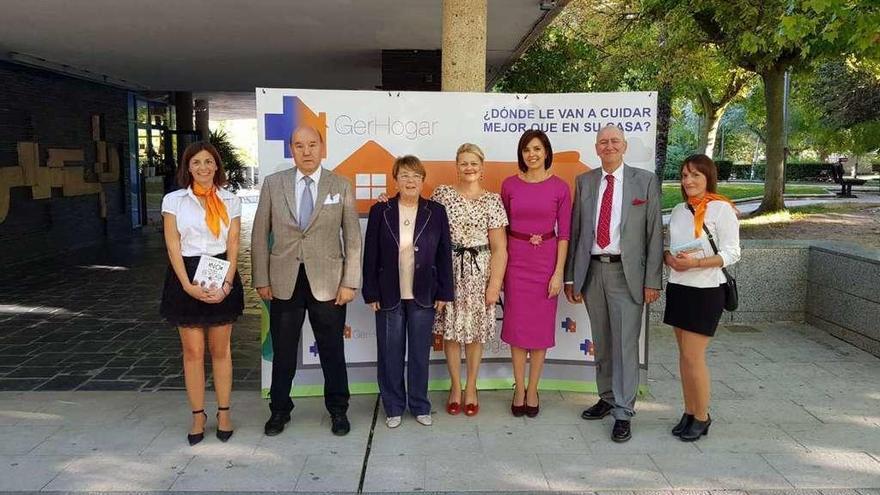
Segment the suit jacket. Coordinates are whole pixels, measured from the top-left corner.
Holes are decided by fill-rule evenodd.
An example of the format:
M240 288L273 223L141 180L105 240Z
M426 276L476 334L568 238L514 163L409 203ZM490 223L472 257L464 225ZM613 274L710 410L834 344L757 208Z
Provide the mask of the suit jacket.
M621 262L630 294L637 303L644 303L644 287L660 289L662 285L663 241L659 183L654 173L623 164L623 192L620 231ZM572 216L572 233L565 268L565 282L573 281L575 290L583 293L591 260L591 250L595 236L595 225L598 212L597 206L599 186L603 173L601 167L577 176Z
M452 265L452 253L449 224L445 208L437 202L420 198L415 221L414 238L414 258L413 295L417 304L424 307L431 307L436 300L453 302L454 296ZM380 309L394 309L400 304L399 261L399 195L385 203L377 203L371 208L365 238L363 272L363 296L366 303L380 302Z
M304 264L313 296L321 302L335 299L339 286L360 288L361 231L351 183L326 169L322 170L317 187L317 199L308 227L301 229L295 216L297 201L295 189L295 167L269 175L264 179L252 232L252 266L254 287L271 286L274 298L291 299L295 287L300 265Z

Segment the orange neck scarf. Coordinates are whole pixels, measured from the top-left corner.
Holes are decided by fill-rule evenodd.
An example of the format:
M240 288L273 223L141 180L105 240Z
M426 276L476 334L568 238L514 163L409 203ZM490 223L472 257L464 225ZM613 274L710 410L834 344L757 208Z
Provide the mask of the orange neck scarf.
M194 182L192 185L192 191L196 196L205 200L206 222L209 229L216 238L220 238L220 221L222 220L225 225L229 226L229 219L224 202L220 199L214 186L208 188L204 188Z
M695 238L700 238L702 234L704 221L708 203L712 201L725 201L733 206L734 210L738 211L732 201L726 196L719 194L706 192L701 199L693 198L688 198L687 202L694 210L694 234Z

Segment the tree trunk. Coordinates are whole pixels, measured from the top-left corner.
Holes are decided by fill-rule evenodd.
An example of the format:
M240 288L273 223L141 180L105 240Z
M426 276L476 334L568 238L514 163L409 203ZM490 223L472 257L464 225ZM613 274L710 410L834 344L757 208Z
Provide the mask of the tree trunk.
M706 88L701 87L697 93L697 102L700 108L701 113L699 123L699 131L698 136L697 151L711 157L713 155L710 148L707 152L707 147L711 123L711 117L714 112L714 105L711 96Z
M714 158L714 151L722 115L723 117L724 108L720 108L707 115L704 120L704 126L706 127L705 146L703 153L708 156Z
M776 64L764 70L761 74L764 84L766 116L766 161L764 194L763 199L758 211L762 213L783 210L785 207L783 195L783 188L785 179L783 174L784 158L783 110L784 80L785 67L781 64Z
M672 85L668 83L664 83L658 92L657 99L657 116L655 158L655 172L660 182L662 183L667 156L668 134L671 117L672 108Z
M714 158L714 152L721 119L727 107L739 93L739 88L735 91L729 91L727 96L723 97L721 102L715 102L706 88L701 88L696 96L702 112L700 126L697 151L710 157Z

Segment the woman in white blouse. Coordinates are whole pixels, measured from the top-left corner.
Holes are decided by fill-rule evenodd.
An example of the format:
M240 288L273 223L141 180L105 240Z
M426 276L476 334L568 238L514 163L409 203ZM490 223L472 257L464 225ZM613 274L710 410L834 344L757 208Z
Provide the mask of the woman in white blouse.
M226 176L217 150L208 142L197 142L188 146L183 154L177 178L180 189L163 197L164 236L170 264L166 276L159 313L178 329L183 349L183 359L186 390L193 415L191 428L187 438L191 446L203 440L207 415L204 409L205 384L204 355L206 336L212 360L213 381L218 404L216 437L225 443L232 435L233 431L229 409L232 381L232 368L230 338L233 323L243 312L243 290L237 267L239 244L241 200L221 187L226 184ZM227 260L231 263L222 283L216 287L204 287L192 282L202 254Z
M732 265L740 259L739 228L736 209L728 198L717 193L717 167L707 155L696 154L686 158L681 167L681 188L684 201L673 208L669 225L670 246L663 257L670 270L666 293L665 323L673 326L679 348L679 358L685 411L672 433L684 441L695 441L707 434L711 420L708 413L710 397L710 376L705 357L706 349L716 330L724 305L726 279L721 269ZM717 255L711 245L705 229L709 231L717 249Z

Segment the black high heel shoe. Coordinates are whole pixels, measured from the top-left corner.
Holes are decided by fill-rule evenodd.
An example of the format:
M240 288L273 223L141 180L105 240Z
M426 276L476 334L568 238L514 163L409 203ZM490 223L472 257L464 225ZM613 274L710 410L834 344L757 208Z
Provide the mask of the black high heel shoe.
M678 424L671 430L672 436L680 436L682 432L686 429L694 419L694 415L685 413L684 412Z
M234 430L229 430L227 431L219 429L219 423L216 433L217 438L222 442L227 442L234 432ZM219 422L219 411L226 411L230 410L230 407L218 407L217 418Z
M190 446L194 446L200 442L204 439L204 426L202 432L194 434L188 434L187 439ZM192 411L192 415L201 414L205 415L205 419L207 423L207 415L203 408L202 410Z
M681 433L679 438L683 441L688 442L693 442L704 436L708 435L709 428L712 422L711 416L708 416L706 421L701 421L695 418L692 421L688 427Z
M524 412L527 417L532 418L536 417L539 413L540 409L540 397L538 393L536 393L538 400L538 404L534 406L527 405L527 399L524 403Z
M511 412L514 417L520 417L524 416L526 412L525 399L524 397L524 403L518 406L514 404L514 400L513 398L511 402ZM516 392L514 389L514 398L516 397Z

